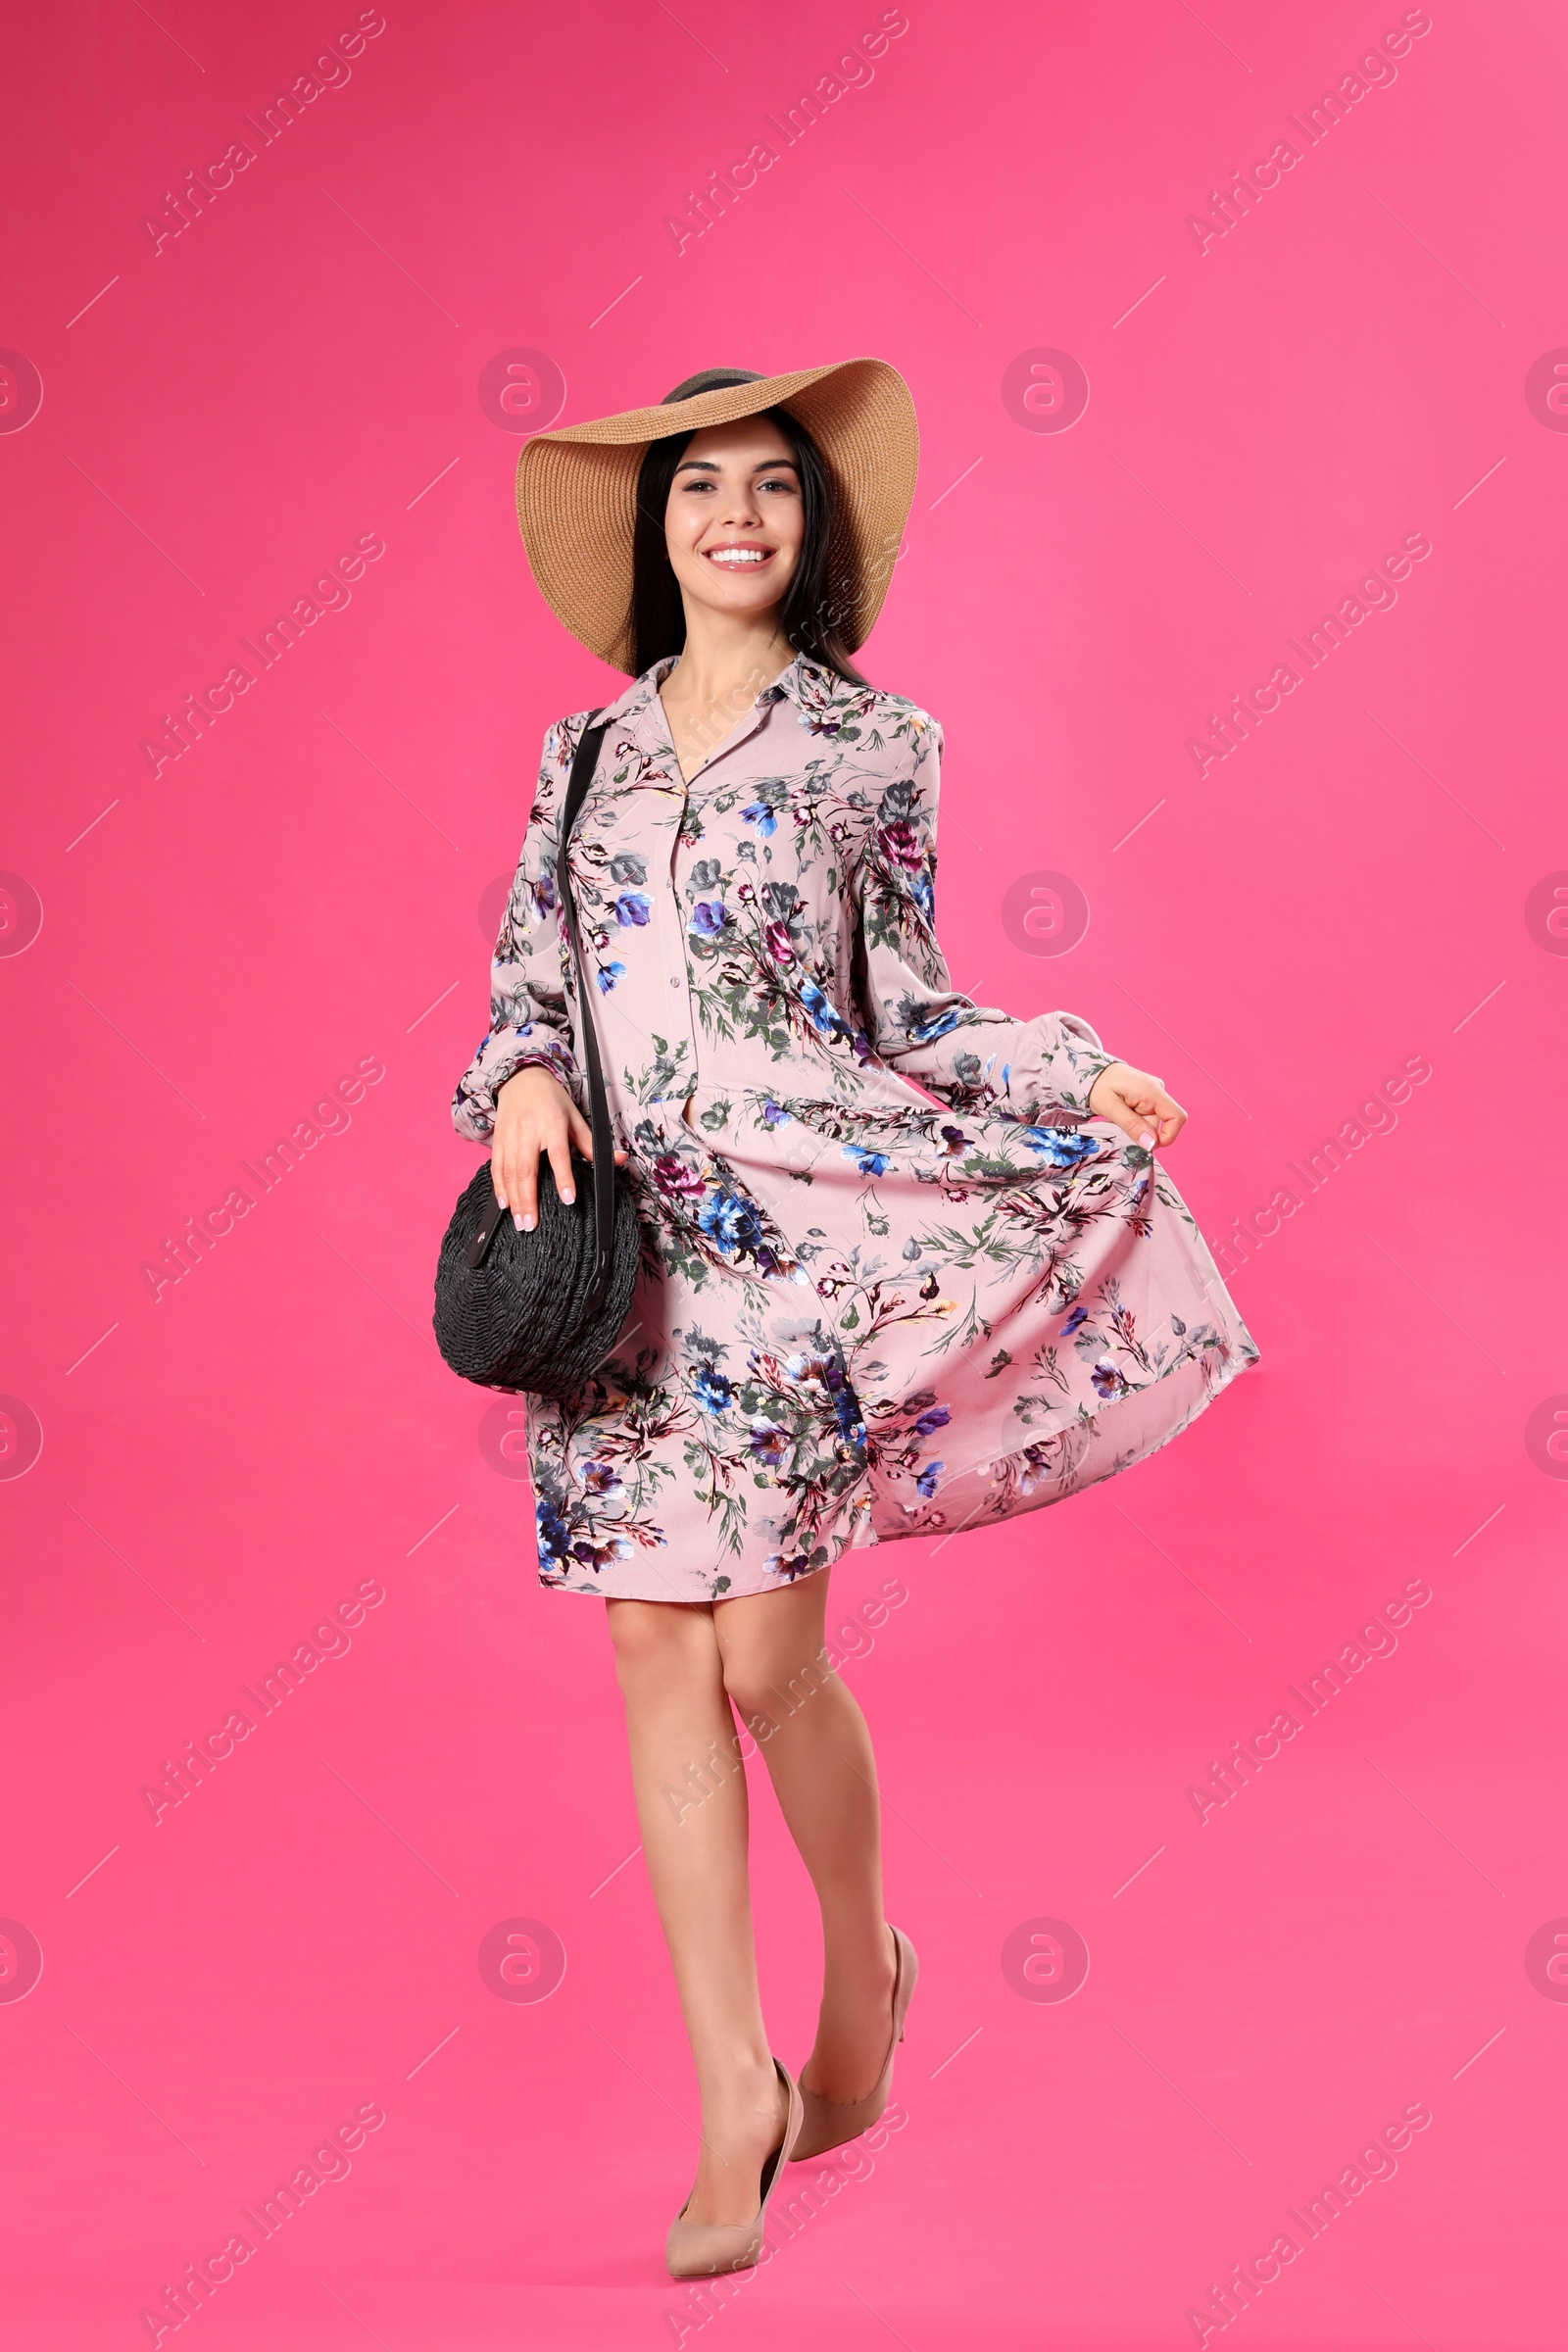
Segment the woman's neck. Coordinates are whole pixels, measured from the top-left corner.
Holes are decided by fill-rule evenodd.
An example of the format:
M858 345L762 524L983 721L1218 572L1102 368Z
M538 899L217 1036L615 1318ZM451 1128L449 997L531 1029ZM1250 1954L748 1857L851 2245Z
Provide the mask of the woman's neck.
M751 618L713 613L701 608L687 612L687 643L659 690L681 764L688 778L734 728L760 694L783 672L794 657L776 610Z
M686 612L686 645L660 690L666 710L679 710L686 719L733 710L729 725L796 659L775 609L748 619L699 609Z

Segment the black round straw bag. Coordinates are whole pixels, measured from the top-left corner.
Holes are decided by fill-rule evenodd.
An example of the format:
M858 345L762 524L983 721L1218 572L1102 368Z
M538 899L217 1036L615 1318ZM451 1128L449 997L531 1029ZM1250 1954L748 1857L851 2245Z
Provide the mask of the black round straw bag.
M572 1147L573 1202L560 1200L549 1159L541 1152L538 1170L538 1221L533 1231L520 1231L496 1200L487 1160L461 1194L440 1247L435 1281L434 1330L442 1355L455 1373L487 1387L560 1397L577 1388L613 1346L629 1311L639 1264L639 1225L629 1182L613 1162L614 1146L566 861L566 841L588 787L605 730L589 724L575 755L562 819L556 872L576 976L582 1053L588 1080L594 1155L591 1164Z

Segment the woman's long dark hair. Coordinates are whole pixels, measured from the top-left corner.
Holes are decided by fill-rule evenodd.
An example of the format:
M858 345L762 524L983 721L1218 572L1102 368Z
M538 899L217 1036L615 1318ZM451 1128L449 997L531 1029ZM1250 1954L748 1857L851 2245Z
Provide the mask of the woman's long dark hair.
M867 684L842 640L827 579L834 519L834 491L825 462L813 438L784 408L771 408L758 413L776 424L791 448L799 475L804 511L804 535L800 558L782 603L780 621L789 645L856 686ZM629 618L636 676L658 662L684 649L687 625L679 586L666 550L665 515L676 469L694 434L660 437L649 444L638 474L633 544L633 584ZM691 392L760 380L739 370L712 370L676 388L667 400L691 396Z

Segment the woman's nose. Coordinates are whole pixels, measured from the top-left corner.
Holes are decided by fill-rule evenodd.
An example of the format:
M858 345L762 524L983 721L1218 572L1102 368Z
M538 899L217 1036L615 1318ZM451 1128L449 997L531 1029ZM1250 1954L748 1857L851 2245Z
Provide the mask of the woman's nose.
M750 482L733 488L726 503L724 519L727 527L758 527L760 522L760 504Z

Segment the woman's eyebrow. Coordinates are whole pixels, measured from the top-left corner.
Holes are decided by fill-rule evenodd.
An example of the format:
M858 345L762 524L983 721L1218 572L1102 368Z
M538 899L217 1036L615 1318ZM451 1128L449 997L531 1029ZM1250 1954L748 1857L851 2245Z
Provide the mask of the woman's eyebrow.
M786 469L800 472L794 461L787 459L775 460L760 461L751 468L753 473L764 473ZM690 469L716 474L721 470L715 461L684 460L676 467L677 472Z

